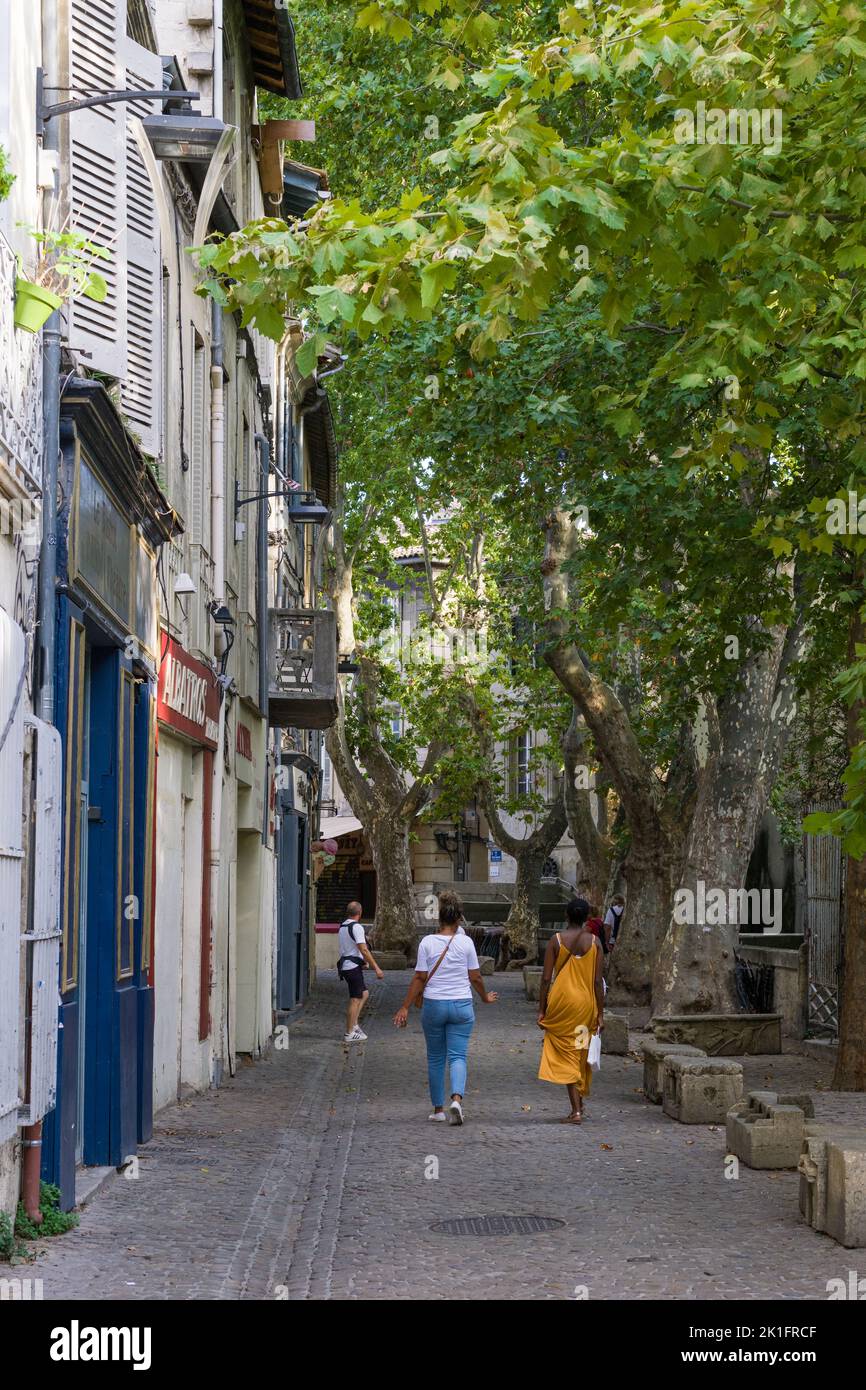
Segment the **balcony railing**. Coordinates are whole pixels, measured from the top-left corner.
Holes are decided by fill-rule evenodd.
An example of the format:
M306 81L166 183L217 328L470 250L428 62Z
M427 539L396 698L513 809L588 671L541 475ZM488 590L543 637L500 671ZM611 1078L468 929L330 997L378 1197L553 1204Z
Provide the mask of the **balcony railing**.
M323 729L333 724L337 715L337 667L336 616L331 610L281 609L269 610L269 720L272 726Z

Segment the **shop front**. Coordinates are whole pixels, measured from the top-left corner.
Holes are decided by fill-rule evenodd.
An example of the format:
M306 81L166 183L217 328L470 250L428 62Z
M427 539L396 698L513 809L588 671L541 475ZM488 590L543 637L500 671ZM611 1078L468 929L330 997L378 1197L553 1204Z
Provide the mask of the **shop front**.
M157 698L158 739L155 857L154 974L155 1003L153 1102L156 1111L178 1099L186 1087L203 1091L210 1083L210 991L211 969L210 860L213 775L219 734L220 688L214 672L187 652L181 644L163 632Z
M96 382L73 381L64 398L61 425L63 505L58 520L58 584L55 698L64 761L59 1038L57 1104L47 1121L43 1141L43 1177L60 1185L64 1207L73 1205L76 1165L122 1165L151 1134L154 1007L152 940L152 873L156 688L156 552L170 532L171 512L155 484L141 482L145 471L104 388Z

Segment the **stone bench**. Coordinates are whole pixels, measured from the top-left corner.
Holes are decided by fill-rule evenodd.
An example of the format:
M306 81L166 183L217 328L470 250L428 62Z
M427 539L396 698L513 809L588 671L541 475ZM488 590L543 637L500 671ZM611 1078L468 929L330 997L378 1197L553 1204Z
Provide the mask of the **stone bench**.
M665 1057L674 1055L698 1057L707 1056L702 1050L686 1044L673 1044L661 1042L655 1039L648 1039L642 1043L643 1066L643 1090L645 1098L652 1103L661 1105L663 1096L663 1065Z
M751 1168L766 1169L780 1169L797 1168L803 1144L806 1118L806 1111L796 1102L802 1100L812 1109L810 1097L779 1096L776 1092L750 1092L728 1112L726 1123L727 1150Z
M799 1208L806 1222L816 1231L830 1234L828 1192L831 1148L835 1148L848 1155L857 1150L866 1157L866 1128L833 1124L806 1123L798 1167L800 1175ZM834 1166L834 1230L845 1234L853 1224L847 1217L848 1200L846 1196L846 1162L837 1160ZM861 1187L860 1195L861 1211L866 1205L866 1188ZM864 1171L861 1167L861 1184L864 1180Z
M663 1065L663 1109L667 1115L683 1124L724 1124L728 1111L743 1095L743 1072L741 1063L716 1058L681 1056L672 1055L665 1058Z
M700 1048L710 1056L766 1055L781 1053L781 1014L697 1014L653 1018L650 1025L657 1040L672 1043L689 1044Z
M601 1034L602 1053L613 1055L627 1055L629 1046L629 1020L627 1014L619 1013L611 1013L606 1010L604 1014L604 1027Z

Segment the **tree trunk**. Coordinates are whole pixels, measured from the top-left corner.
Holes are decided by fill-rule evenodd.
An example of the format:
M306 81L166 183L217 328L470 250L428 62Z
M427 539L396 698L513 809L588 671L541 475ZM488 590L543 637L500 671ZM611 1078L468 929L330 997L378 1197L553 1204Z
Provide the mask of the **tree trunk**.
M650 1003L653 971L657 949L657 926L669 919L672 894L672 863L668 844L654 838L633 838L620 870L625 883L626 906L615 949L612 955L608 980L611 1004L644 1006Z
M394 816L383 820L376 820L369 825L368 834L376 875L375 947L379 950L402 951L413 960L417 941L417 924L414 892L410 861L409 828L407 821Z
M680 910L673 913L658 955L653 980L653 1008L659 1014L734 1011L738 1008L735 989L735 955L744 908L739 896L754 846L757 827L764 810L789 722L778 718L792 685L786 678L786 653L792 633L776 628L771 647L750 658L744 665L737 685L718 708L705 704L710 727L708 755L699 777L697 801L689 831L680 883ZM702 902L711 905L700 921Z
M840 1003L839 1047L832 1089L847 1091L866 1091L866 858L856 859L848 856L846 866L844 958ZM862 742L864 735L862 723L866 710L863 702L856 702L848 712L847 728L849 755ZM866 642L866 623L859 609L852 618L849 636L849 661L857 660L856 645Z
M577 852L590 903L603 907L610 870L610 847L596 825L592 814L590 789L575 785L578 768L584 766L581 760L585 755L586 732L578 723L578 712L575 706L571 721L562 741L564 768L563 796L568 827Z
M504 929L509 939L510 953L512 957L523 955L526 964L535 964L538 953L538 940L541 873L547 854L536 851L526 851L517 855L517 866L514 897Z

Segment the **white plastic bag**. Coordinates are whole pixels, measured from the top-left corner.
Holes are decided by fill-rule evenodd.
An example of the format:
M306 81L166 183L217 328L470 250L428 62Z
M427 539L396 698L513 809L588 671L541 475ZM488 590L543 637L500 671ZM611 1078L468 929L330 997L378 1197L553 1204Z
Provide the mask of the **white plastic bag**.
M588 1064L593 1071L599 1071L601 1062L601 1041L600 1034L597 1032L591 1036L588 1052Z

